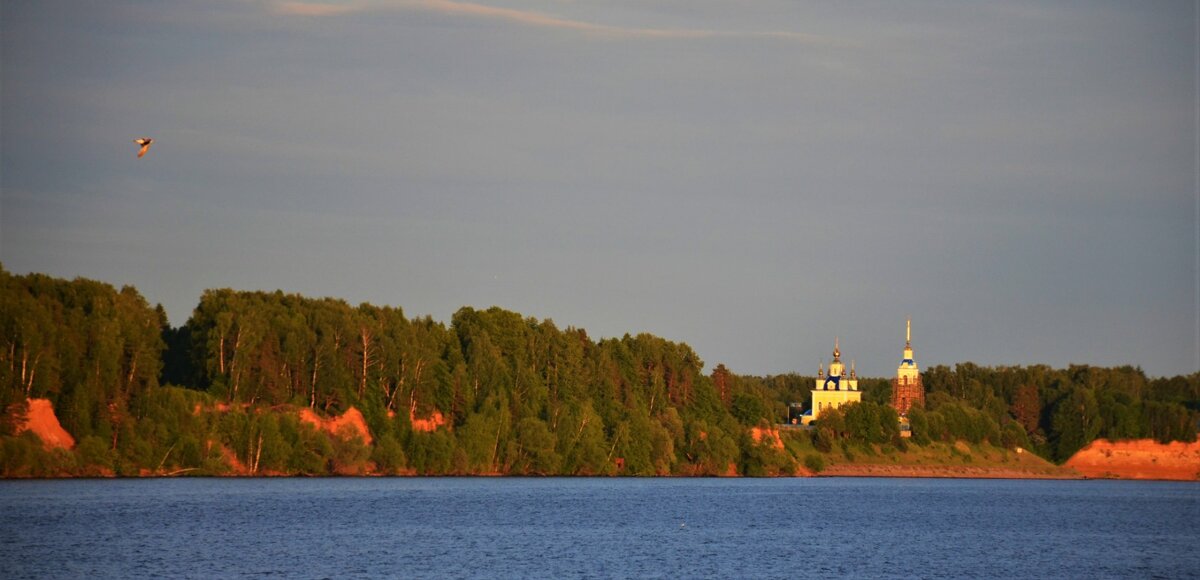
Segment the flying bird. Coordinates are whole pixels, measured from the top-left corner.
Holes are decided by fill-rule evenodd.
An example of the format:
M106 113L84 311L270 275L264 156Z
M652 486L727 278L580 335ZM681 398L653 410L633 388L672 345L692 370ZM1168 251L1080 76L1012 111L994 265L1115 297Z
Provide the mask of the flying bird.
M141 146L137 156L139 158L143 157L147 152L150 146L153 142L153 139L148 137L144 137L133 140L135 141L133 142Z

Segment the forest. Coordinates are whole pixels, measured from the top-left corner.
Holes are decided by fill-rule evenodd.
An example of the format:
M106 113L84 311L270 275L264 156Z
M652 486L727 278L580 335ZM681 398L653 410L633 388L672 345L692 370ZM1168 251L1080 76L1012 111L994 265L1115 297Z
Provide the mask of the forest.
M826 415L813 430L779 429L790 402L808 402L813 377L792 374L771 376L737 374L719 363L710 370L689 345L646 334L594 340L583 330L493 307L485 310L462 307L447 324L428 317L407 318L400 308L275 292L207 290L184 326L172 328L161 305L152 307L135 288L85 279L63 280L40 274L16 275L0 269L0 477L120 475L335 475L384 474L473 475L790 475L805 467L819 472L820 456L835 447L892 448L962 440L1009 448L1022 447L1059 463L1096 438L1195 441L1200 408L1200 374L1152 379L1135 367L982 367L968 362L925 370L926 405L910 413L912 438L901 439L888 379L862 379L863 402ZM76 443L72 449L46 448L34 433L22 430L30 399L47 399ZM346 418L356 410L368 431L322 429L304 417ZM780 433L774 445L764 431Z

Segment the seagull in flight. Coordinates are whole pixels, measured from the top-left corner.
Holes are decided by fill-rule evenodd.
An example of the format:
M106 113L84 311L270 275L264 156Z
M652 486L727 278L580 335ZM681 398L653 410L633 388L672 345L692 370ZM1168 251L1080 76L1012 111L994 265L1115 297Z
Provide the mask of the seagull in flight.
M138 144L141 147L136 157L140 158L144 156L147 152L150 146L154 140L148 137L143 137L134 140L134 143Z

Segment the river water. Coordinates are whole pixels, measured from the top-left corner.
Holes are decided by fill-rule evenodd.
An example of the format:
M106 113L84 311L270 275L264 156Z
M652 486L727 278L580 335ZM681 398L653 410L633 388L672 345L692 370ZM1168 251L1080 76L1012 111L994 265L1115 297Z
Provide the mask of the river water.
M783 578L787 577L922 578L1175 578L1200 577L1200 484L1153 482L821 478L809 479L462 478L193 479L0 481L0 578L290 577L521 578L607 577L712 578Z

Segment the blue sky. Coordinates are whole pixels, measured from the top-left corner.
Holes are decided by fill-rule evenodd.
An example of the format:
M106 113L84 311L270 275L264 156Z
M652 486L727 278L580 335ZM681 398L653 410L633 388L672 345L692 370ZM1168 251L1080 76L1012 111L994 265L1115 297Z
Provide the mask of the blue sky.
M131 284L182 324L205 288L266 289L392 305L445 321L461 306L499 306L605 337L645 331L692 345L710 368L721 362L740 374L813 373L839 336L843 353L867 376L893 376L903 347L904 318L912 315L917 363L1139 365L1154 377L1200 371L1200 323L1197 298L1197 3L838 3L658 1L461 2L450 0L299 2L217 0L203 2L6 2L0 9L0 257L6 269ZM132 138L154 137L149 155L139 161Z

